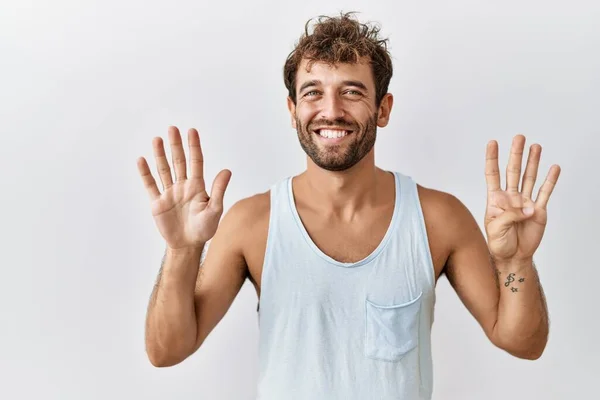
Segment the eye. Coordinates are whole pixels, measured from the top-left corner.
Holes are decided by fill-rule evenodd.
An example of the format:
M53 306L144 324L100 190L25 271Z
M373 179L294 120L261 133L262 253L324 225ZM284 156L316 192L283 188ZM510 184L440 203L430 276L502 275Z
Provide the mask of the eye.
M319 94L319 92L315 90L311 90L313 91L306 92L303 96L303 97L307 97L314 96Z
M343 93L348 94L354 96L362 96L362 93L356 90L353 90L351 89L346 91Z

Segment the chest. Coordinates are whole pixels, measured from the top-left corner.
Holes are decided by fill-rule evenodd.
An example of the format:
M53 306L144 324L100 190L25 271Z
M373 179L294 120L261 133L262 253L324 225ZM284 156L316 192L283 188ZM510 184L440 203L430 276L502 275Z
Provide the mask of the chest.
M312 241L320 251L337 261L347 263L357 262L365 258L379 246L387 232L394 207L389 206L372 210L371 212L356 216L347 221L343 221L339 218L334 217L324 218L308 210L299 210L302 223L304 229Z
M375 250L385 235L392 210L390 209L378 216L374 216L371 221L356 221L352 224L342 224L332 225L307 213L303 218L303 223L308 234L319 249L332 258L341 262L352 262L363 259ZM254 286L258 296L260 297L261 281L269 224L268 214L255 225L253 233L245 245L244 253L249 273L249 279ZM442 272L449 254L447 249L447 245L442 238L445 236L441 230L444 225L437 224L427 216L426 206L424 212L430 250L437 280Z

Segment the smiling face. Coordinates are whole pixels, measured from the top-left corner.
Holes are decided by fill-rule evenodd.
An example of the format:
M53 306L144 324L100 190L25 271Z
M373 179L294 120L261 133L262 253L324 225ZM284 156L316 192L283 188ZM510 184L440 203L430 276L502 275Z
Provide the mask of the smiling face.
M375 86L369 61L363 59L357 63L341 63L334 66L320 62L315 62L307 69L308 61L304 60L300 63L296 78L296 105L288 96L288 106L292 119L292 126L296 129L301 146L312 161L321 168L331 171L340 171L348 169L356 164L372 151L376 139L377 127L383 127L387 125L393 99L391 94L386 94L377 107Z

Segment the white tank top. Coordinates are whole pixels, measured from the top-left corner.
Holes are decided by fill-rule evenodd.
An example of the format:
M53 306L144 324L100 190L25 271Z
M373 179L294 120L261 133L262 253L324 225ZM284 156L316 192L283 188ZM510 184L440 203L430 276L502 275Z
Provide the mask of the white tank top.
M373 252L359 262L347 263L334 260L319 249L311 239L301 221L294 202L291 176L271 186L271 205L267 244L262 275L259 309L259 377L257 391L257 400L373 400L377 399L430 400L432 395L431 327L433 322L435 295L435 275L422 212L415 181L409 177L395 171L395 206L392 219L383 239Z

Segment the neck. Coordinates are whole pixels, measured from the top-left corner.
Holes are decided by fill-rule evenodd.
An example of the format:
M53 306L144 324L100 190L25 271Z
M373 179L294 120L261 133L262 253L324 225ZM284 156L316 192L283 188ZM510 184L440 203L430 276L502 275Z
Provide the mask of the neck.
M385 191L383 183L388 173L375 166L373 151L371 151L364 158L351 168L343 171L330 171L320 168L309 159L306 171L299 175L295 184L297 193L302 193L303 201L317 207L326 213L332 213L350 216L362 208L376 205L382 198Z

